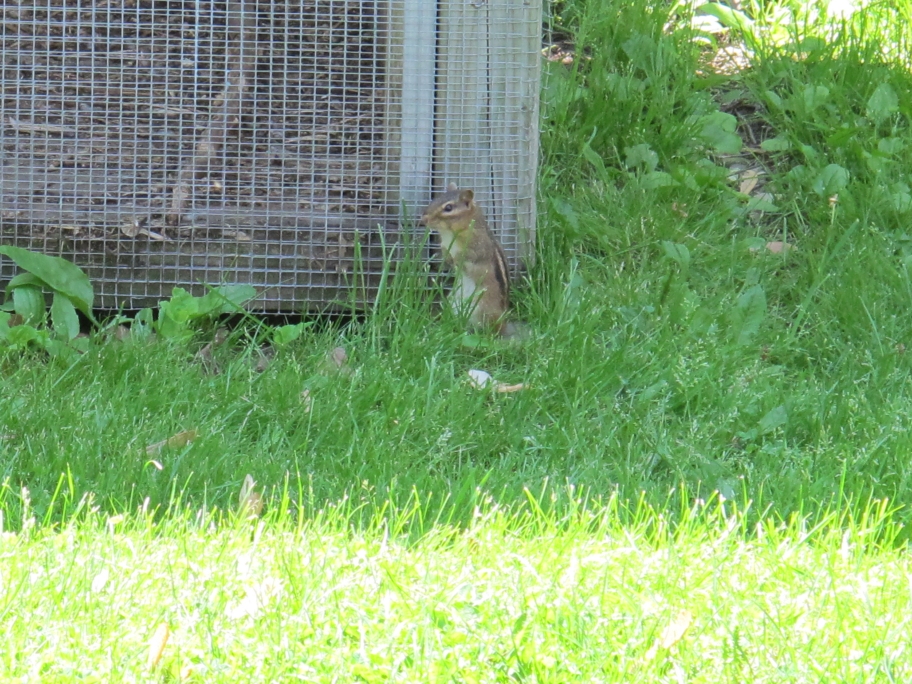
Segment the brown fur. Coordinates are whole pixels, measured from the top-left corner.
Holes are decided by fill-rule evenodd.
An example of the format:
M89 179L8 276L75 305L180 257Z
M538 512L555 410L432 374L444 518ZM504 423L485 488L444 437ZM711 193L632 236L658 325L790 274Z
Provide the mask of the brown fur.
M440 235L443 259L455 269L458 279L451 293L455 305L462 306L469 300L477 302L470 316L472 326L495 327L502 335L506 329L504 318L508 308L510 291L509 272L503 249L491 231L480 207L475 203L473 190L467 189L457 189L452 183L446 192L431 202L421 217L421 223L433 229Z

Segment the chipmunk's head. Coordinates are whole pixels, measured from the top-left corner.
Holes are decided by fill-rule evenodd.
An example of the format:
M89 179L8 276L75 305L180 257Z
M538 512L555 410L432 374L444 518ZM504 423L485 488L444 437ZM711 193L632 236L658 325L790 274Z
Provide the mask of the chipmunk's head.
M473 222L477 216L474 200L474 192L470 189L458 189L456 185L451 183L446 192L431 202L422 215L419 224L436 230L450 232L457 234L471 228Z

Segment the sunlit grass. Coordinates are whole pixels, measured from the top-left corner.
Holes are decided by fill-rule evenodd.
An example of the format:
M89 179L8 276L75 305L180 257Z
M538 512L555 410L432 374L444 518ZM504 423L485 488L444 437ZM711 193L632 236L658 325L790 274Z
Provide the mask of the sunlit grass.
M541 513L536 502L504 508L485 502L466 528L438 525L416 540L402 537L396 529L411 526L419 505L395 510L356 533L350 526L351 504L329 506L309 520L296 522L274 510L265 521L242 522L178 512L159 524L141 514L115 519L87 511L58 530L36 528L0 537L0 578L3 590L0 677L6 681L173 680L211 682L306 680L311 681L577 681L623 682L692 681L906 681L912 673L908 641L912 563L905 552L891 547L892 521L884 506L872 505L861 523L833 513L813 527L799 520L783 525L768 517L755 526L714 503L689 509L673 529L659 512L644 507L623 511L612 497L601 506L578 507L562 516ZM163 624L169 635L157 665L150 665L150 641Z

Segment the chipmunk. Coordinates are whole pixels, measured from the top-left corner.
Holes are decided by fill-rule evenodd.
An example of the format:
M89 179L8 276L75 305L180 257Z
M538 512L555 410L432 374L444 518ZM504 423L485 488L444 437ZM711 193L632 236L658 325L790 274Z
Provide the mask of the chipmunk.
M504 319L510 300L509 270L502 247L492 233L480 207L474 202L474 192L470 189L458 189L454 183L450 183L447 192L432 201L421 216L420 224L436 230L441 238L441 249L445 262L455 268L458 279L450 294L454 308L472 307L469 318L470 327L495 329L501 336L510 337L515 327Z

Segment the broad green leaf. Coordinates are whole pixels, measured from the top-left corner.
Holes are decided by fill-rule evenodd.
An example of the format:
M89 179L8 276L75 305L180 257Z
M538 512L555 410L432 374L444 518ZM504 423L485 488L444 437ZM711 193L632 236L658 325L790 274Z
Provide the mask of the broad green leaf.
M297 324L290 324L277 327L273 330L272 337L273 344L277 346L283 346L288 344L299 338L307 326L304 322Z
M68 362L75 360L78 355L78 351L68 344L58 339L50 339L44 344L44 348L51 357L58 358Z
M11 317L11 314L4 311L0 311L0 341L5 341L7 338L10 329L9 325L9 321Z
M837 164L829 164L820 172L813 183L812 188L816 193L822 196L830 196L845 188L849 180L849 174L848 170Z
M68 346L76 350L84 353L88 351L90 347L91 341L89 337L78 337L69 341Z
M890 198L892 206L897 212L904 213L912 210L912 194L908 185L901 183L895 183L891 188Z
M783 109L783 103L781 98L776 92L769 90L771 91L766 91L765 96L767 103L776 109Z
M44 322L46 313L46 305L42 292L39 288L32 286L20 286L12 291L12 298L15 312L21 316L25 325L32 326L37 326Z
M172 295L170 299L165 301L160 302L160 306L159 319L168 318L177 323L185 323L199 315L199 304L200 298L196 298L183 288L179 287L172 288Z
M779 212L779 207L773 203L761 196L757 196L749 199L745 207L745 211Z
M758 426L758 431L760 435L766 434L785 424L788 419L788 415L784 405L779 405L771 410L760 419Z
M582 146L582 155L593 167L599 174L602 179L607 179L609 175L603 159L601 157L587 142Z
M876 122L882 121L899 110L899 103L897 94L891 86L886 83L882 83L877 87L867 103L867 114Z
M66 297L59 293L55 293L53 299L51 310L51 319L54 330L68 341L73 339L79 334L80 330L79 320L77 312L72 302Z
M700 337L706 334L715 327L715 315L712 308L704 306L700 306L693 314L689 323L689 332L696 337Z
M678 183L669 173L658 171L653 171L643 175L640 179L640 184L642 188L649 189L678 185Z
M7 293L10 293L15 288L23 286L32 286L41 289L50 289L45 282L32 273L25 272L19 274L10 280L6 288Z
M658 67L656 60L660 59L661 51L652 37L648 35L640 33L635 33L626 41L621 46L633 66L648 74Z
M828 98L830 90L824 86L818 86L808 85L803 92L803 98L806 111L810 112L825 103Z
M878 141L878 151L886 155L893 155L902 152L905 147L905 142L903 138L897 137L886 137L888 138L883 138Z
M701 138L711 146L716 152L732 154L740 152L742 145L742 139L734 132L737 127L737 121L734 116L723 112L715 112L702 118L703 127L700 133Z
M557 197L550 197L550 203L553 209L561 216L565 219L569 226L575 230L579 229L580 224L578 215L574 208L569 203L562 199Z
M92 286L86 274L76 265L60 257L54 257L8 245L0 246L0 253L12 259L19 267L41 279L51 289L67 296L75 306L93 320L92 313L94 294Z
M236 284L234 285L225 285L215 288L199 299L198 315L221 314L235 313L243 308L244 304L256 297L256 290L253 286L244 284Z
M662 241L663 250L667 256L678 264L685 272L689 269L691 258L689 250L685 244L668 241Z
M25 349L31 341L37 342L43 346L48 340L46 331L40 331L29 325L18 325L8 329L7 337L7 343L14 348L21 349Z
M655 170L659 161L657 153L647 144L643 143L633 146L624 148L625 156L625 165L629 168L634 168L641 167L651 171Z
M791 148L791 144L788 139L781 136L778 136L773 138L762 141L760 147L764 150L770 152L785 151Z
M741 31L747 39L752 40L754 37L754 21L745 13L720 3L711 2L701 6L699 9L700 13L716 17L722 24L728 28L736 29Z
M741 294L738 300L735 313L735 320L737 324L737 345L745 346L751 343L766 316L767 304L765 293L761 285L755 285Z
M198 312L199 300L182 288L176 286L172 291L172 297L168 300L160 302L158 318L155 325L155 329L158 334L167 339L172 339L180 337L192 337L192 332L188 327L188 321L196 317Z

